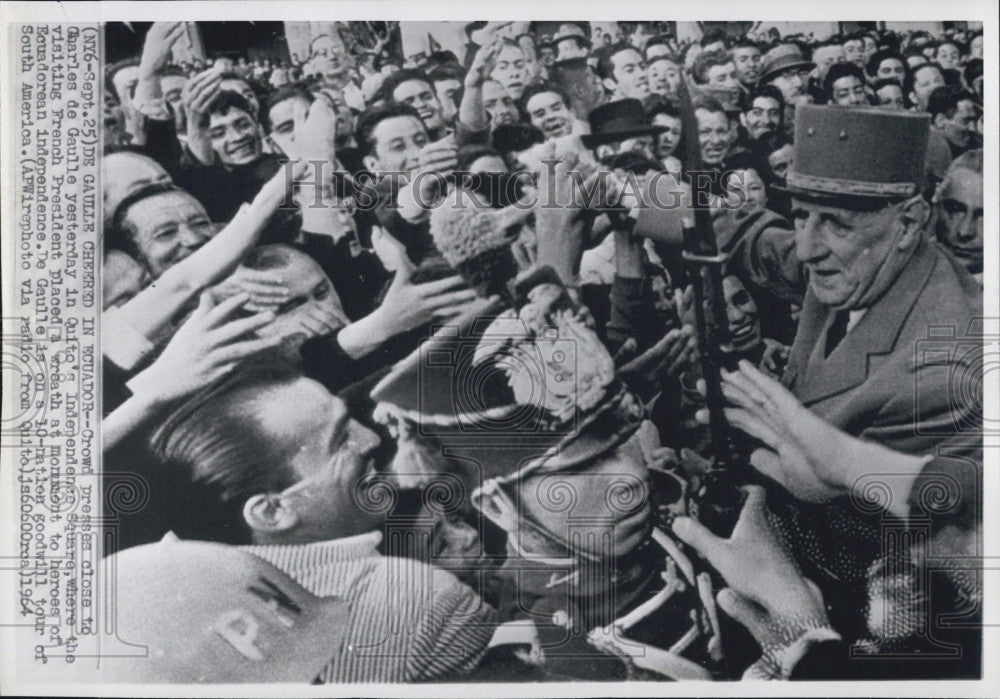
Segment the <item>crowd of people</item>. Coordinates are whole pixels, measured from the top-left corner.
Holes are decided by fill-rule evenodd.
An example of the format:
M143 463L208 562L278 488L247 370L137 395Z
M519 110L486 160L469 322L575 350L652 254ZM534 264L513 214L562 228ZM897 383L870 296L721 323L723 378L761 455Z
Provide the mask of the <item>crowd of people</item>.
M465 54L440 49L407 55L393 30L369 47L323 33L286 62L224 56L174 63L174 48L186 24L153 23L138 57L108 67L104 104L103 424L107 505L121 523L108 551L120 574L120 634L160 649L141 661L113 661L108 669L132 680L379 682L660 678L975 678L981 671L979 540L982 525L981 370L975 342L959 342L983 313L983 41L981 31L868 31L830 36L711 32L680 43L660 22L469 22ZM701 276L684 252L696 235L714 236L722 330L698 333ZM144 507L115 512L112 492L137 474L145 485ZM706 385L712 336L725 338L720 397ZM720 415L742 461L718 480ZM730 526L717 528L707 510L725 501Z

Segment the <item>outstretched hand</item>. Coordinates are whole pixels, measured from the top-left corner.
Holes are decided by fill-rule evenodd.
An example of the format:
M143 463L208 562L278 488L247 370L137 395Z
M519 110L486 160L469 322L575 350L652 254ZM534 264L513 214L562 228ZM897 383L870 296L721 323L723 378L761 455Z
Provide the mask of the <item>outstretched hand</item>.
M197 308L178 330L156 361L129 382L128 387L135 394L167 401L184 397L227 374L243 359L276 345L279 341L274 338L256 338L252 334L274 321L274 313L262 313L242 319L233 319L249 298L245 295L238 295L215 305L209 292L203 292Z

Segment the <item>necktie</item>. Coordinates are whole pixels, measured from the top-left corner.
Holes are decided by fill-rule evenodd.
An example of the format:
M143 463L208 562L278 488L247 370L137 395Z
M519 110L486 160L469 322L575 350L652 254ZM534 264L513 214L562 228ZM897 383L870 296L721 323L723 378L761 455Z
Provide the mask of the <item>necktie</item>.
M824 357L829 357L832 352L843 338L846 334L849 318L849 312L845 310L836 311L834 318L827 331Z

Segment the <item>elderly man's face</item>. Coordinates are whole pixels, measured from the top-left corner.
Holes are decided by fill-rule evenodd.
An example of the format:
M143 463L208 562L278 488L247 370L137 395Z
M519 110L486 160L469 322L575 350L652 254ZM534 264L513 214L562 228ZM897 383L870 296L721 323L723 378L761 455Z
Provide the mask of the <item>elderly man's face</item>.
M230 107L224 112L216 112L210 115L208 133L212 147L222 164L228 166L237 166L249 164L256 160L262 153L262 144L256 120L248 113L235 107Z
M846 61L846 56L843 47L839 45L833 46L821 46L815 50L812 57L812 61L816 64L815 73L817 78L821 81L824 79L830 67L836 63Z
M123 223L142 260L154 280L171 267L186 258L211 238L214 234L212 223L202 205L193 197L182 191L170 191L141 200L130 206Z
M518 112L513 100L501 84L493 80L486 80L482 87L483 106L490 118L490 124L493 129L501 125L515 123L518 119Z
M842 309L869 286L896 242L893 224L896 217L896 208L891 206L874 212L859 211L796 199L793 201L792 216L795 227L796 254L808 271L810 288L821 303Z
M738 47L733 50L734 63L737 71L739 82L746 86L752 86L759 80L762 57L761 51L758 47L750 47Z
M868 104L864 87L860 79L852 75L848 75L834 81L831 87L831 99L833 103L838 106L863 106Z
M902 89L899 85L893 84L887 84L879 89L876 93L876 96L878 105L884 108L896 110L905 110L905 103Z
M661 58L650 63L647 71L650 91L656 94L668 96L677 94L682 79L680 69L672 60Z
M886 58L881 61L876 72L876 78L881 78L896 79L901 85L905 77L905 68L902 61L897 58Z
M952 116L941 114L935 117L935 125L949 142L958 147L967 147L976 128L978 115L973 102L969 100L960 100Z
M781 122L781 107L777 100L766 96L757 96L753 101L749 110L741 114L741 121L753 140L758 138L765 134L776 131Z
M513 100L520 99L528 80L526 60L522 50L518 46L504 45L497 56L496 63L490 77L501 84Z
M320 74L329 82L338 83L347 75L350 69L350 62L341 42L335 40L331 37L325 35L316 39L312 45L310 61L313 69Z
M641 55L637 50L629 48L618 52L611 57L613 69L614 80L618 94L623 98L630 98L643 99L650 93L649 82L646 67Z
M913 88L914 100L921 110L926 110L929 98L934 89L945 84L941 71L935 66L930 64L926 64L917 68L914 72Z
M429 141L426 128L421 120L411 116L406 115L382 120L371 133L375 143L374 158L368 155L369 163L365 163L373 172L399 172L412 173L417 169L419 162L419 152Z
M720 165L727 155L730 145L730 121L724 113L710 111L697 108L695 112L698 125L700 150L702 161L705 165L713 166Z
M525 108L533 126L541 130L545 136L546 141L570 134L572 127L572 115L563 99L557 92L543 92L533 95L527 102Z
M937 237L967 268L973 274L981 274L983 270L983 176L966 168L954 168L942 183L935 197L935 208L937 216Z
M441 104L435 94L431 85L423 80L407 80L396 87L392 96L395 102L408 105L416 109L427 130L432 131L445 126L441 111Z

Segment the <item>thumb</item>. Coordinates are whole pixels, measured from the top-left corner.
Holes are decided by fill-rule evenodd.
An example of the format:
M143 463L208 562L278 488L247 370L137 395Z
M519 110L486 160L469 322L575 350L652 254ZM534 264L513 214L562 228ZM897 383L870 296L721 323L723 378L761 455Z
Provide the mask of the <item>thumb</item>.
M760 632L766 627L767 615L762 611L750 600L741 595L731 588L725 588L717 594L717 602L724 612L744 626L760 641Z

